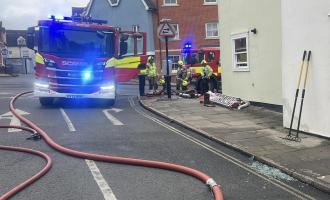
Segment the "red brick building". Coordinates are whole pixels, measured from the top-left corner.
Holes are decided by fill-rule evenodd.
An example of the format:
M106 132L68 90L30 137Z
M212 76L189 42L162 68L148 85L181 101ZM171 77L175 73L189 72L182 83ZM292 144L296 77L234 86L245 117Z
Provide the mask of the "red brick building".
M172 66L172 73L175 72L177 62L181 57L181 50L186 43L192 43L192 48L211 47L219 47L219 33L217 0L153 0L156 10L153 17L155 40L155 53L157 65L158 66L166 67L165 62L166 58L165 53L165 43L157 38L157 28L161 19L171 19L171 22L177 31L175 39L169 42L169 60L171 60Z

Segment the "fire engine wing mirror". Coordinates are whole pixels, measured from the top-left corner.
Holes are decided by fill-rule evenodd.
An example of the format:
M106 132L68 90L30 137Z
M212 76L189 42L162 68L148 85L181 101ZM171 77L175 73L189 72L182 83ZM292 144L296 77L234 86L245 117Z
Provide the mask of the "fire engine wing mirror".
M142 34L138 33L134 34L136 38L141 39L139 38L143 38Z
M127 34L122 34L121 33L120 38L121 43L123 41L127 41L129 37L129 35Z
M26 43L28 48L34 50L35 42L35 27L29 27L27 30L27 39Z

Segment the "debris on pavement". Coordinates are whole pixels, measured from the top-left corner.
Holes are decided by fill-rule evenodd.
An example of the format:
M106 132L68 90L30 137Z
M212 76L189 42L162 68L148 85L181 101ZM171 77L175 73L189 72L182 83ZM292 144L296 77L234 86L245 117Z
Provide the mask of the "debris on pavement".
M247 101L245 101L239 98L226 95L218 93L214 93L209 91L208 94L210 94L210 100L211 102L216 104L222 106L233 109L237 109L239 110L247 107L251 104Z
M292 181L296 181L296 179L280 171L280 170L269 166L261 163L257 161L256 161L252 163L250 167L260 173L270 178L278 179L281 180Z

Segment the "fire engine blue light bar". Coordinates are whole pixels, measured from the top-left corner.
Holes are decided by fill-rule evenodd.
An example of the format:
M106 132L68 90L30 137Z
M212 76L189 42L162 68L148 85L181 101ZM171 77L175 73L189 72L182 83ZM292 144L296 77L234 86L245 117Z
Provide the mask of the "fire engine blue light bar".
M48 18L54 20L54 21L57 20L64 20L78 22L85 22L101 24L106 24L107 22L107 20L102 20L94 19L83 17L67 17L60 15L49 15Z
M193 46L189 43L186 43L184 46L184 48L191 48Z

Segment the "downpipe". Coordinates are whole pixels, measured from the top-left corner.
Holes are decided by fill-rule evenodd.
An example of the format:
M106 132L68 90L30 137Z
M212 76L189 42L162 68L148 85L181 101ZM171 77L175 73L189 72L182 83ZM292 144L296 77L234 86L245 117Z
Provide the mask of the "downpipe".
M210 177L206 174L197 170L184 166L176 164L156 161L137 159L97 154L79 151L67 148L62 146L54 141L46 132L31 121L17 113L14 105L16 100L20 97L27 94L32 93L32 91L28 91L16 95L10 102L10 109L13 114L30 128L39 134L45 140L48 145L57 151L70 156L79 158L105 162L138 166L148 167L153 168L157 168L172 171L182 173L196 178L203 182L209 187L213 194L215 200L223 200L223 194L221 189L219 185Z

